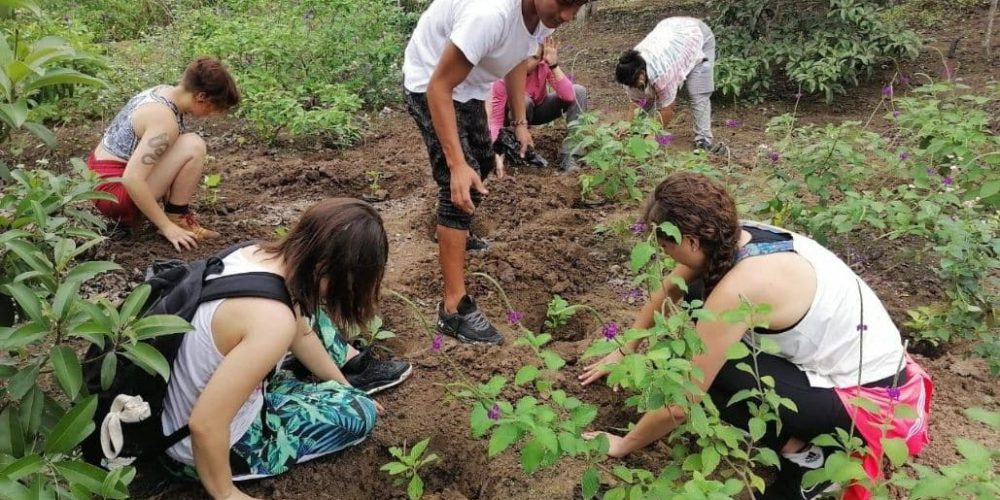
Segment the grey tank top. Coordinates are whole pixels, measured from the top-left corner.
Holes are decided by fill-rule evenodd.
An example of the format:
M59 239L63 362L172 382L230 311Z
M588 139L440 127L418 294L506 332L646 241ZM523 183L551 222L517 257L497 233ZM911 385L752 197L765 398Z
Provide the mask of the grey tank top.
M170 87L166 85L161 85L146 90L133 97L117 114L107 129L101 141L101 146L107 151L113 155L123 159L128 160L138 146L139 140L133 126L132 119L135 112L140 106L150 103L160 103L166 105L174 113L180 132L184 132L183 116L173 102L159 94L159 92Z

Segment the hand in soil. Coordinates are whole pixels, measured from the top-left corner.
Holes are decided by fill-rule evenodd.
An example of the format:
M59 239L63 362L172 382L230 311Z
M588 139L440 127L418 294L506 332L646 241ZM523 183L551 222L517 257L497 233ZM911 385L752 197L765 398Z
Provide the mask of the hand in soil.
M582 374L578 376L578 380L585 386L602 378L608 375L608 371L601 368L613 364L618 363L624 356L619 350L615 350L596 362L587 366Z
M608 456L616 458L624 457L630 453L625 442L625 438L606 432L586 432L581 435L585 439L591 440L596 438L601 435L605 435L607 437L609 444Z
M516 137L521 146L520 157L524 158L525 155L529 148L534 149L533 137L527 127L528 126L519 126L514 128L515 137Z
M506 177L506 174L504 160L504 155L495 155L496 173L497 179L502 179Z
M234 486L230 491L230 493L226 495L218 498L226 500L261 500L257 498L249 496L238 489Z
M451 178L450 183L452 203L460 209L470 214L474 213L475 207L471 195L471 189L474 188L481 194L488 194L488 190L485 187L479 174L469 166L467 164L463 164L451 171Z
M175 224L171 223L168 226L160 230L160 233L174 246L177 251L193 249L197 247L197 241L194 233L185 230Z

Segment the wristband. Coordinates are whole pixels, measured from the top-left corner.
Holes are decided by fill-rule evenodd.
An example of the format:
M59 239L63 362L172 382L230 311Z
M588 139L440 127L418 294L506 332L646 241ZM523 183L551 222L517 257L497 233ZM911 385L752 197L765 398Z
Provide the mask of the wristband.
M521 119L523 120L512 120L510 124L510 125L514 127L523 126L527 126L529 122L525 119Z

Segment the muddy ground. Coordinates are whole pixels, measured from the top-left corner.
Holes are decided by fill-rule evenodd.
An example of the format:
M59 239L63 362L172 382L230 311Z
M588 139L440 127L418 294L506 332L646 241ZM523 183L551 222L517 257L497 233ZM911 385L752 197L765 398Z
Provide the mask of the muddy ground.
M221 240L201 245L191 257L203 256L239 240L273 238L315 200L332 196L361 197L369 192L368 171L381 171L388 200L377 204L389 233L391 252L385 287L413 298L430 319L441 291L435 243L430 239L436 193L420 135L404 109L390 109L373 117L374 125L362 143L347 150L333 150L307 143L266 146L245 141L238 121L199 124L210 145L209 170L224 175L215 205L205 195L199 205L203 223L225 235ZM413 378L377 398L388 410L367 442L339 454L300 466L284 476L243 484L244 491L263 498L340 499L403 498L403 493L378 468L391 459L387 448L431 437L430 449L443 459L423 472L429 498L454 499L574 498L583 464L569 460L527 478L512 451L488 460L486 441L470 438L467 406L448 401L443 385L455 380L440 354L429 350L430 338L409 309L385 293L381 308L387 327L399 335L384 345L416 366ZM598 224L635 218L635 207L582 207L576 178L549 170L519 170L506 179L489 180L490 194L477 213L476 231L492 244L487 252L470 256L468 270L489 273L501 281L515 308L526 312L527 327L539 327L552 293L594 307L610 319L627 322L638 307L626 298L628 251L632 243L594 234ZM561 29L563 66L590 89L592 108L616 114L629 108L619 87L611 83L613 62L620 51L637 42L660 18L680 14L700 14L699 5L651 0L628 8L603 7L596 21ZM936 467L959 460L952 441L963 435L1000 448L1000 434L962 418L961 409L973 406L999 410L995 381L980 360L966 358L963 346L916 355L936 380L931 444L916 461ZM900 323L906 310L937 296L931 269L897 242L874 242L858 237L840 239L832 245L875 288ZM512 346L516 333L503 320L506 306L482 279L469 282L470 291L502 330L508 342L502 347L467 346L448 340L443 351L458 361L468 376L484 381L497 374L510 378L531 356L527 348ZM574 381L583 364L577 360L599 328L593 319L578 319L556 332L553 348L569 360L561 388L599 406L598 429L624 428L636 415L624 407L623 396L600 386L583 391ZM714 117L717 136L732 146L737 164L753 165L756 146L766 140L764 129L769 118L792 109L796 102L790 91L753 106L717 102ZM104 279L97 292L119 297L142 278L142 271L154 258L177 257L170 245L148 229L139 236L112 238L95 256L120 263L127 271ZM880 100L881 85L893 75L887 68L871 81L830 105L807 97L797 106L804 121L820 123L868 119ZM152 498L201 498L201 486L146 473L136 484L135 495ZM980 85L998 70L997 60L988 61L978 44L969 42L960 53L960 76L969 84ZM60 129L61 147L50 159L85 155L98 140L101 127ZM553 159L565 128L561 124L535 129L535 139L542 153ZM966 31L971 40L980 40L985 25L947 26L926 35L930 46L942 48L955 30ZM665 461L665 444L635 454L627 462L654 470ZM937 52L926 49L917 61L904 65L905 72L935 74L940 64ZM683 112L673 128L677 139L671 147L680 150L691 144L690 118ZM738 129L722 126L731 117L743 123ZM768 196L761 192L738 194L752 200ZM44 154L29 150L27 158ZM887 126L876 117L875 127Z

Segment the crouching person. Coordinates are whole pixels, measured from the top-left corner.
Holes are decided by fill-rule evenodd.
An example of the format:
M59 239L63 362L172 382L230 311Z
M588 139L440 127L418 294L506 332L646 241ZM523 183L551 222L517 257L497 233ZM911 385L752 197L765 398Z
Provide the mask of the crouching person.
M271 273L283 278L295 310L279 300L240 297L201 303L191 322L195 329L185 335L172 368L162 420L165 436L188 424L190 435L167 450L165 462L170 470L199 480L213 498L250 498L235 487L234 482L286 473L293 465L343 450L364 440L373 429L380 406L359 389L353 388L333 358L345 358L345 352L333 353L314 331L306 312L323 311L332 323L343 328L367 324L374 317L388 255L388 243L380 216L369 204L351 199L327 199L311 207L288 235L279 241L249 245L223 257L224 271L208 280L238 273ZM304 381L286 370L276 369L290 351L319 381Z

